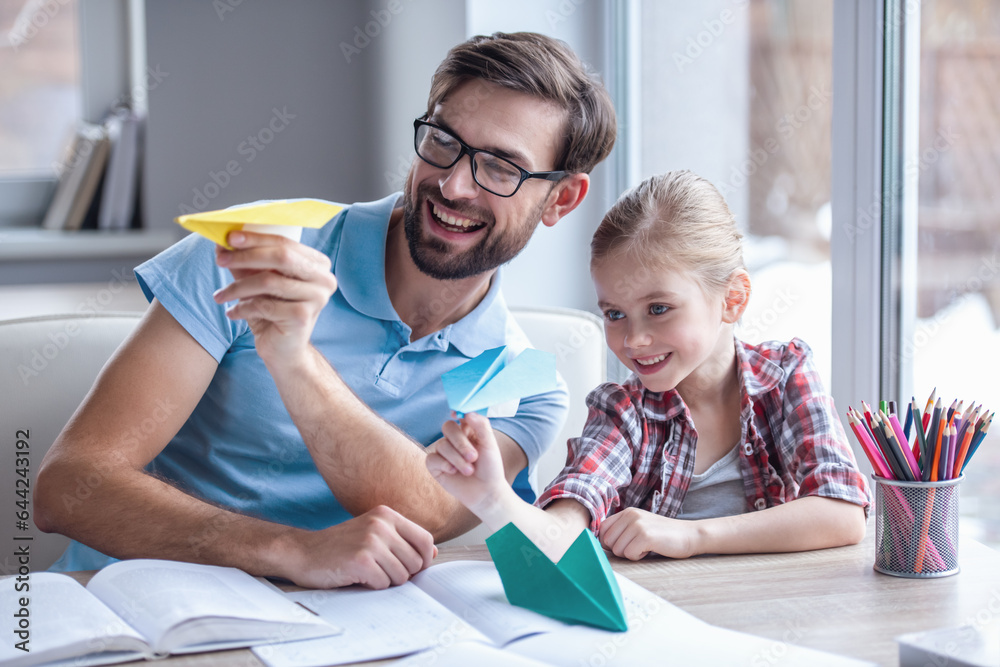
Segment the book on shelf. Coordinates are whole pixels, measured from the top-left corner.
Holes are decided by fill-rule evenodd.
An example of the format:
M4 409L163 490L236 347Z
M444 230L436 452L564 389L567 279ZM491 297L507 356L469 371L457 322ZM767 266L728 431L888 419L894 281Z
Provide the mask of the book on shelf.
M63 165L53 198L46 212L42 225L43 229L58 230L74 230L80 228L97 190L109 152L109 141L104 125L82 122L78 127Z
M127 108L121 107L113 110L100 124L80 122L64 160L56 190L42 223L42 228L56 230L100 229L105 230L123 230L131 227L138 208L139 179L142 118Z
M15 630L0 647L0 663L6 667L27 667L63 660L77 667L108 664L173 655L243 647L264 643L309 639L334 634L340 630L289 598L277 588L235 568L146 559L119 561L100 570L85 587L68 575L48 572L33 573L22 581L9 576L0 587L0 608Z
M111 147L103 186L101 192L96 228L104 230L122 230L130 228L137 205L139 176L139 158L141 151L141 130L142 122L140 116L130 109L123 107L112 112L105 123Z
M342 633L327 638L253 647L254 654L269 667L317 667L410 655L405 665L476 665L482 667L493 665L570 665L587 664L618 665L663 664L665 655L676 665L712 664L717 665L748 664L773 650L775 641L714 626L697 618L617 573L629 629L623 633L565 622L508 603L497 568L489 561L454 561L431 566L400 586L378 591L354 587L330 590L306 590L287 594L342 629ZM871 664L794 645L783 646L783 664L842 667Z

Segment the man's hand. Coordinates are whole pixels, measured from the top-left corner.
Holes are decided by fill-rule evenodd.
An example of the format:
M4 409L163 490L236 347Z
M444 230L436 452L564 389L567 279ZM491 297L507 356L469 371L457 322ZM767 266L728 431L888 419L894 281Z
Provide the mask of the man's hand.
M379 506L359 516L323 530L308 532L298 531L293 534L292 542L279 574L300 586L311 588L332 588L357 584L378 590L404 583L413 575L427 567L437 553L431 534L388 507Z
M505 494L510 492L499 447L488 419L476 413L470 413L458 421L446 421L442 427L443 439L429 449L426 464L431 475L452 495L483 520L491 513L489 505Z
M696 533L695 522L673 519L654 514L641 509L630 507L605 519L600 528L600 542L616 555L635 561L641 559L651 552L674 558L687 558L698 553L695 547Z
M216 247L216 261L219 266L230 269L235 281L214 294L215 302L239 301L226 312L230 319L246 319L255 335L257 351L267 364L291 360L307 348L318 316L336 289L336 280L331 271L331 261L325 254L300 243L275 235L238 231L229 233L228 240L235 250Z

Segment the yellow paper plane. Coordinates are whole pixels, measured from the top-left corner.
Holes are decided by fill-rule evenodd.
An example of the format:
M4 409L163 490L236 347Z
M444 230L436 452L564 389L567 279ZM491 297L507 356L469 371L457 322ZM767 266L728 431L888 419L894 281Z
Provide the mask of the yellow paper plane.
M277 234L298 240L302 227L321 228L344 208L340 205L314 199L276 201L234 208L185 215L175 218L176 222L189 231L195 232L228 249L232 249L227 240L229 232L237 230Z

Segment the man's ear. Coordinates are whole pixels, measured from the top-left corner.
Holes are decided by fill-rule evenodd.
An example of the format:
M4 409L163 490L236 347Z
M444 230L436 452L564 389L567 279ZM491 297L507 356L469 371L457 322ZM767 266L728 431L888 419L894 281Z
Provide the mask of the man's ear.
M575 173L567 176L557 183L548 197L547 203L542 213L541 222L545 225L551 227L560 219L578 206L584 199L589 190L589 174L583 173Z
M751 284L748 272L744 269L738 269L731 276L725 297L725 302L723 314L723 320L728 323L736 323L746 310L751 293Z

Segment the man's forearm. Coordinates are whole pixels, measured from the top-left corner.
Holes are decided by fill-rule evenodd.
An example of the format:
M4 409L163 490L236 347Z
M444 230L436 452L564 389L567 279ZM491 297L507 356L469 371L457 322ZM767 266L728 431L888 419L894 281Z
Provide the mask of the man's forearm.
M77 461L73 463L57 463L40 472L48 489L76 489L78 479L101 480L84 498L66 492L37 497L39 527L47 532L59 532L115 558L159 558L237 567L256 575L284 576L290 556L287 548L289 539L296 529L238 514L202 501L146 473L124 466L97 466Z
M358 515L378 505L387 505L430 531L438 542L458 535L476 526L478 519L443 489L426 470L424 448L374 412L354 394L328 361L311 345L295 364L276 364L269 368L285 405L305 442L318 469L340 503L352 514Z

